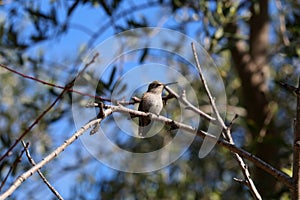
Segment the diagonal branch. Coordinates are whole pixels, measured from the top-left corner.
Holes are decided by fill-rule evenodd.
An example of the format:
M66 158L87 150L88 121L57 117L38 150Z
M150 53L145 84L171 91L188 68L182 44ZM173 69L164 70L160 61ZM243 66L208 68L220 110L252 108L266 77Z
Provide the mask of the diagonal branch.
M208 120L210 120L214 122L215 121L217 120L213 117L212 117L199 109L193 105L193 104L188 101L184 95L179 95L169 87L167 86L165 86L165 89L172 95L182 103L190 109L201 116Z
M203 84L211 105L214 112L218 121L222 127L223 129L227 129L227 128L221 116L220 115L215 103L215 99L212 96L208 87L207 82L206 84L206 80L203 75L203 74L199 61L197 53L195 47L194 43L191 43L192 49L196 63L197 68L199 72L199 75Z
M37 171L39 175L43 181L48 187L57 198L57 199L62 200L63 200L63 198L55 188L53 187L42 173L39 169L38 171ZM29 150L28 149L28 144L30 143L24 144L26 143L22 140L21 142L26 152L27 157L30 163L34 166L36 165L35 161L33 159L30 154Z
M0 200L2 200L6 198L12 194L22 183L36 172L42 167L48 163L55 158L62 152L87 130L97 123L98 123L103 119L97 119L88 123L80 129L68 139L60 146L47 156L45 158L30 169L19 176L9 188L9 189L2 194L0 196ZM105 113L106 117L112 113L111 110L106 110Z
M92 98L101 100L102 101L110 101L110 99L108 99L98 96L96 96L89 94L78 91L71 88L67 88L64 86L59 85L42 80L35 77L24 74L9 67L5 65L0 63L0 67L1 67L7 70L24 78L29 79L42 84L50 86L54 88L58 88L63 90L66 89L66 91L71 92L78 94L82 96L87 96Z
M203 84L208 97L211 105L216 116L218 121L223 128L223 130L225 138L230 144L235 145L235 144L231 135L231 131L230 127L227 127L219 112L215 103L215 99L213 98L209 89L205 78L202 71L198 58L196 50L194 43L192 43L192 49L196 63L197 68L199 72L200 77ZM249 189L255 199L260 200L262 199L253 181L250 176L250 173L247 166L244 162L241 156L237 153L233 153L235 158L237 161L243 173L245 180L246 178L245 182Z
M138 116L147 116L151 117L151 120L158 121L168 124L172 124L179 128L184 130L193 134L196 132L196 135L202 138L207 138L212 141L217 141L217 144L220 145L234 153L236 153L240 156L250 161L255 165L271 175L280 181L288 187L293 188L290 176L289 176L285 173L275 168L269 164L252 154L248 152L225 140L216 138L213 134L200 130L195 130L197 129L193 127L173 120L165 117L163 116L149 115L149 113L145 113L140 111L133 110L122 106L121 105L117 106L110 105L106 105L105 108L113 109L111 110L115 112L127 113Z
M20 154L17 156L12 164L9 169L0 186L0 192L2 188L5 184L9 176L17 166L21 160L22 156L25 151L23 149Z
M259 193L252 179L251 180L249 169L247 163L246 165L242 158L238 153L233 153L235 158L237 161L241 169L245 179L245 183L250 190L250 191L255 199L259 200L263 199L262 198ZM233 139L231 135L231 131L229 127L226 131L225 136L226 136L228 141L232 144L235 145Z
M95 54L91 60L91 61L87 63L84 67L75 78L66 85L63 90L53 102L36 118L32 124L28 126L16 140L8 149L0 158L0 162L1 161L11 153L11 152L15 147L32 129L35 125L37 125L40 120L49 112L64 95L67 90L73 87L74 83L78 77L82 75L82 74L91 64L95 62L95 61L98 56L98 54Z

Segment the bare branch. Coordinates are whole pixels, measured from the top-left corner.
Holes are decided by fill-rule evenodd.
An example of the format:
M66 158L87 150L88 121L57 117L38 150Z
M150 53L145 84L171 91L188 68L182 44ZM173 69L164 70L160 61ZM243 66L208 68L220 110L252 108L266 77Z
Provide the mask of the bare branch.
M290 188L293 187L289 176L281 171L276 169L267 163L257 157L242 149L224 140L216 138L214 135L201 130L197 130L197 129L193 127L173 120L162 116L158 116L127 108L121 105L116 106L110 105L104 105L105 109L103 119L98 119L91 121L84 126L73 135L60 146L33 167L18 177L10 187L7 191L0 195L0 200L7 198L10 195L28 178L39 169L46 164L52 160L63 151L67 147L71 144L86 131L90 128L92 128L95 124L99 123L104 119L109 116L114 112L127 113L140 116L148 116L152 118L150 119L174 125L181 129L201 137L210 139L210 140L215 141L220 145L233 152L238 154L242 157L249 160L258 167L262 169L276 178L286 185Z
M37 170L37 171L39 175L43 181L48 187L52 192L59 200L63 200L63 198L54 187L53 187L42 173L40 170ZM36 165L35 161L33 159L30 154L29 150L28 149L29 143L25 144L26 143L22 140L21 142L26 152L27 157L29 162L34 166Z
M194 56L196 63L197 68L199 72L200 77L203 84L208 97L213 110L216 115L217 121L219 122L223 129L225 129L227 128L222 118L219 113L215 103L215 101L211 94L205 79L203 75L203 73L199 62L197 53L195 47L194 43L191 43Z
M262 198L259 193L252 179L251 180L250 173L248 167L245 163L240 155L236 153L234 153L235 158L237 161L243 173L245 180L246 185L247 185L250 190L250 191L255 199L261 200ZM225 134L228 139L229 142L234 145L234 142L231 136L230 129L227 129L226 134Z
M64 89L69 92L72 92L78 94L82 96L86 96L103 101L110 101L110 99L101 97L100 96L96 96L89 94L78 91L71 88L67 88L64 86L59 85L48 82L31 76L24 74L9 67L5 65L1 64L0 63L0 67L1 67L7 70L24 78L29 79L42 84L47 85L52 87L57 88L64 90Z
M192 104L186 99L185 95L179 95L169 87L167 86L165 86L165 89L177 99L190 109L201 116L208 120L215 121L217 120L213 117L212 117L199 109Z
M39 170L39 169L52 160L56 157L62 152L77 139L86 131L94 125L101 122L100 121L103 119L97 119L88 123L80 129L68 139L60 146L47 156L45 158L30 169L19 176L9 188L9 189L2 194L0 196L0 200L7 198L10 195L27 179L33 174ZM109 116L112 112L111 110L106 110L105 113L105 117Z
M98 54L95 54L91 60L91 61L87 63L84 67L75 78L66 85L63 90L53 102L38 116L30 126L28 126L16 140L9 148L0 158L0 162L1 161L7 156L8 156L15 147L24 137L27 133L31 131L34 126L37 125L40 120L51 110L60 99L64 96L65 92L69 90L72 86L73 88L74 82L75 82L77 77L81 76L82 74L86 69L88 67L93 63L94 63L96 59L98 56ZM1 66L2 68L2 65Z
M254 155L236 146L225 140L216 138L214 135L201 130L197 130L196 134L202 138L207 138L212 141L217 141L217 145L218 144L229 150L234 153L236 153L240 156L250 161L255 165L271 175L277 179L290 188L293 188L292 184L290 176L289 176L283 172L275 168ZM179 128L184 130L193 134L195 134L196 129L196 128L173 120L165 117L163 116L149 115L149 113L145 113L140 111L133 110L122 106L121 105L117 106L110 105L106 105L105 107L110 109L114 112L128 113L133 115L142 116L150 116L152 121L153 120L163 122L167 124L173 124Z
M5 184L9 176L12 172L17 166L18 164L21 160L22 156L24 152L24 150L22 150L20 154L21 155L18 155L16 159L15 159L13 163L10 167L5 177L0 186L0 192L1 190Z
M215 99L213 98L209 89L205 78L202 71L198 58L196 50L194 43L192 43L192 49L194 56L201 80L203 84L208 97L211 105L216 116L218 121L223 128L224 130L224 134L225 138L230 144L235 145L233 139L231 135L231 128L226 126L224 121L221 117L215 103ZM254 182L253 181L250 177L250 173L247 166L244 162L241 156L237 153L233 153L235 158L237 161L243 173L244 177L246 180L246 184L250 190L250 191L255 199L260 200L262 199L258 191L255 186Z

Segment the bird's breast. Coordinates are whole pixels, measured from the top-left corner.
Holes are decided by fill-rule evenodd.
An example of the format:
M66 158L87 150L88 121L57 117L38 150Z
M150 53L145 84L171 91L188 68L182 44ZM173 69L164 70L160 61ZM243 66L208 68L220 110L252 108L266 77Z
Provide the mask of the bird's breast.
M149 93L145 95L144 94L142 101L142 103L143 111L148 112L149 112L159 115L163 107L163 103L162 100L161 95L157 95Z

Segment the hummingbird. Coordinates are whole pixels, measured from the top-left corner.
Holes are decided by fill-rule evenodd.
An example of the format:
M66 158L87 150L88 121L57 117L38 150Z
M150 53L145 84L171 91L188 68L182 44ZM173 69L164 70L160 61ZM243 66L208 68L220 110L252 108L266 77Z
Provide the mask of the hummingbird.
M165 84L162 83L158 81L153 81L153 82L149 84L147 92L145 92L142 96L141 101L138 108L139 111L148 112L158 115L159 115L163 108L162 93L165 86L168 85L176 83L176 82ZM140 136L144 137L150 129L151 127L151 121L150 117L139 117L139 127L138 132L139 136Z

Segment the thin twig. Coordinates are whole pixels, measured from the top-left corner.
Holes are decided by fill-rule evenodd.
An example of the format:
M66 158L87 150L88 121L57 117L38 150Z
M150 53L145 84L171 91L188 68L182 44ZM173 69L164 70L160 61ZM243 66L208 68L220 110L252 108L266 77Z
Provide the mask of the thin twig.
M21 160L22 156L24 152L24 150L22 150L20 154L19 156L18 154L18 156L10 167L10 168L7 173L4 179L1 184L0 188L0 192L1 191L7 180L12 171L13 171Z
M241 169L245 179L243 182L250 190L250 191L255 199L260 200L262 199L252 179L251 180L249 169L247 164L245 164L245 163L240 155L236 153L233 153ZM231 135L231 128L233 124L233 121L238 117L236 114L230 123L226 131L225 135L227 139L231 144L235 145L235 144ZM237 181L239 179L233 179Z
M9 67L5 65L1 64L0 63L0 67L1 67L9 71L22 77L26 79L29 79L39 83L53 87L54 88L65 89L67 90L66 91L75 93L80 95L83 96L92 97L90 98L97 99L103 101L110 101L110 99L101 97L100 96L96 96L89 94L78 91L71 88L66 89L66 88L67 87L51 83L34 77L24 74Z
M239 154L235 153L233 153L241 169L245 179L245 183L248 187L250 190L250 191L255 199L261 200L262 198L257 189L253 181L250 176L250 171L249 173L248 165L246 165L242 158ZM225 134L230 144L235 145L231 135L231 130L228 128Z
M227 128L222 118L219 113L215 103L215 101L211 94L205 79L201 68L200 65L198 57L194 43L191 43L192 49L194 56L196 64L196 66L199 72L199 75L203 84L208 97L213 110L215 115L216 115L217 121L219 122L223 129L225 129Z
M55 188L53 187L42 173L40 170L37 170L37 172L43 181L52 192L52 193L58 198L56 199L63 200L63 198ZM21 142L24 148L29 162L34 166L36 165L35 161L33 159L30 154L30 153L28 149L29 143L25 144L26 143L22 140Z
M186 99L186 97L182 95L179 95L169 87L167 86L165 86L165 88L170 94L174 95L176 99L177 99L181 102L191 110L208 120L212 121L216 121L216 119L207 114L196 107Z
M192 49L196 63L197 68L202 82L203 84L208 97L213 110L216 116L218 121L222 127L225 138L230 144L235 145L235 144L231 135L231 128L227 127L218 110L213 97L212 96L207 84L206 80L204 76L199 62L196 50L194 43L192 43ZM237 161L243 173L245 180L247 186L255 199L260 200L262 199L253 181L250 176L250 173L247 166L240 155L237 153L233 153L235 158Z
M12 194L22 183L36 172L42 167L49 162L55 158L62 152L77 139L85 132L90 128L97 123L98 123L103 119L97 119L88 123L76 132L60 146L38 163L30 169L19 176L9 188L9 189L4 192L4 193L0 195L0 200L3 200ZM105 113L105 117L109 116L112 113L111 110L106 110Z
M82 75L82 74L86 69L88 67L93 63L94 63L96 59L98 56L98 54L95 54L91 61L87 63L84 67L74 79L65 86L63 90L53 102L36 118L32 124L28 126L16 140L9 148L0 158L0 160L1 162L4 158L8 156L15 147L24 137L27 133L31 131L34 126L37 125L40 120L51 110L60 99L64 96L65 92L71 88L78 77Z

